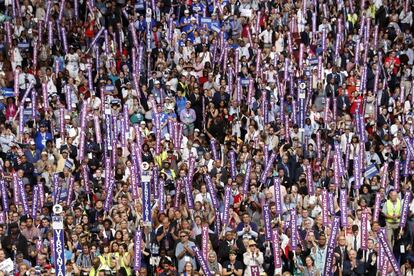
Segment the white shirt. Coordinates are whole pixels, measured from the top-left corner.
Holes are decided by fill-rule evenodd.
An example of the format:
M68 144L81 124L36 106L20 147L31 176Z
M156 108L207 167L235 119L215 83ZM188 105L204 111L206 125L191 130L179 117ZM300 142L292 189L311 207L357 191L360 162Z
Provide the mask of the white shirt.
M259 38L266 44L271 44L272 42L272 38L273 32L272 30L268 31L269 30L265 30L259 34Z

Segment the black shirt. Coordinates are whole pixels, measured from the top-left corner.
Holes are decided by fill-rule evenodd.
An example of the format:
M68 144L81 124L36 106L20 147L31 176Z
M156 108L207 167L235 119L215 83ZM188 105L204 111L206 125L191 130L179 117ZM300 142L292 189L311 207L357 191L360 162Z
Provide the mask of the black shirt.
M226 269L226 272L230 272L232 270L230 261L225 261L223 265L222 266L223 269ZM236 270L238 270L243 269L243 265L240 261L236 260L235 259L234 268ZM237 275L233 273L229 275L232 275L230 276Z

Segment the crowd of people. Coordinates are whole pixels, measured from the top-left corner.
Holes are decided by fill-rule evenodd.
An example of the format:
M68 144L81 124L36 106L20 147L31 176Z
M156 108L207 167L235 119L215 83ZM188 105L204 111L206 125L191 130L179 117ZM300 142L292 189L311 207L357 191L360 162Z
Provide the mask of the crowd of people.
M413 2L409 0L298 0L61 0L0 0L0 275L220 275L225 276L414 275L414 204L413 200L414 148L414 97Z

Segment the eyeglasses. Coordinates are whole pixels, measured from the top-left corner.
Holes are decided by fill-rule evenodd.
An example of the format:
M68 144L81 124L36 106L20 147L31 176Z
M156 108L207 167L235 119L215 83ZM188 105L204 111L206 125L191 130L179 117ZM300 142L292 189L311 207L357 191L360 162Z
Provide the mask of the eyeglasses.
M183 238L188 236L187 235L182 235L179 237Z

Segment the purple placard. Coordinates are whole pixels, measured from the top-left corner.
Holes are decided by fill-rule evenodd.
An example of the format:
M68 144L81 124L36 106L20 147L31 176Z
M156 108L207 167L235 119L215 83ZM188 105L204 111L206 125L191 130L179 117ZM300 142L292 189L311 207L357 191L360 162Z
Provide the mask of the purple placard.
M373 216L372 220L375 222L377 222L379 218L380 209L381 199L381 193L377 192L376 194L374 208Z
M262 174L261 179L260 178L261 183L265 183L266 179L267 179L267 175L272 167L273 167L273 164L276 157L276 155L273 151L270 157L270 159L266 165L265 169Z
M345 228L348 226L348 211L347 200L348 202L347 194L347 190L345 189L341 189L340 192L340 207L341 217L340 215L341 221L341 226Z
M255 265L254 265L250 267L250 275L253 276L260 276L260 271L259 266Z
M27 197L23 183L23 182L21 178L18 178L18 188L20 195L21 200L23 207L23 214L27 215L28 214L30 213L28 203Z
M367 250L368 248L368 214L366 210L364 210L361 215L361 236L360 234L361 240L361 246L360 246L362 250Z
M329 238L327 250L326 254L325 265L323 275L331 275L333 266L334 258L334 250L336 246L336 241L337 235L339 231L340 222L340 218L335 216L333 220L332 228L331 230L331 234Z
M298 243L297 220L297 216L296 209L292 209L290 212L290 217L291 235L291 247L293 251L295 251L297 247Z
M209 233L209 229L207 225L203 225L201 230L202 244L202 254L203 256L207 261L208 257L208 252L209 236L208 231Z
M71 206L72 204L73 193L74 187L74 177L72 176L70 176L69 181L68 194L66 204L67 206Z
M159 213L165 213L165 204L164 191L164 187L165 183L163 179L160 179L158 186L158 191L159 189L158 195L158 199Z
M399 265L398 265L393 253L393 252L387 241L387 239L384 233L385 232L379 231L377 234L379 241L380 244L382 244L383 252L386 257L393 268L396 275L402 275L400 271Z
M354 155L353 170L355 171L353 172L355 181L354 182L354 187L355 189L359 189L361 186L361 179L362 175L359 155Z
M328 214L328 192L325 188L322 192L322 215L323 223L324 225L328 225L329 221Z
M39 201L39 190L38 186L34 186L33 191L32 205L31 216L34 219L32 220L36 220L38 207Z
M98 116L96 115L93 116L94 122L94 128L96 137L96 141L99 145L100 144L102 143L102 139L100 129L100 120Z
M322 149L321 136L319 130L316 134L316 138L317 150L317 158L319 162L321 162L322 156Z
M2 199L2 207L3 211L4 211L8 212L9 210L8 195L6 187L6 183L5 183L4 179L0 179L0 187Z
M86 165L82 165L81 168L81 174L84 184L84 189L86 194L91 194L91 192L89 180L89 173L88 166Z
M207 263L203 256L202 252L199 249L195 244L191 249L192 249L195 254L197 260L199 264L205 275L209 276L213 276L212 275L210 271Z
M216 193L214 187L214 185L211 178L209 174L208 173L204 175L204 177L206 184L207 189L210 194L210 195L212 202L213 208L217 210L219 208L219 204L217 200Z
M228 225L229 219L229 211L231 196L231 185L230 187L229 185L225 187L224 208L223 215L223 219L222 221L225 226Z
M141 266L142 248L142 232L141 228L137 228L139 229L136 229L134 243L134 270L138 273L140 272Z
M265 230L265 235L266 241L272 241L272 231L270 215L270 209L268 204L264 204L262 207L263 211L263 215Z
M396 159L394 163L394 176L393 174L394 182L394 189L397 191L401 190L400 189L400 160Z
M174 199L174 209L177 210L179 209L180 205L181 188L182 183L181 179L178 179L176 182L176 191ZM218 213L217 211L216 213Z
M187 177L184 177L183 179L185 192L187 204L188 209L194 209L194 203L193 196L192 192L191 185Z
M248 160L246 164L246 173L244 177L243 184L243 194L247 194L249 190L250 176L252 165L252 160Z
M156 165L152 167L152 181L154 189L154 197L157 198L158 198L160 190L159 189L159 175L158 166Z
M115 188L115 181L112 177L109 181L109 186L106 190L106 197L104 203L104 208L105 212L109 212L110 209L112 204L113 196L113 192Z
M404 228L407 222L409 210L409 208L411 201L412 195L410 191L406 191L406 193L405 193L402 205L400 223L400 228Z
M216 138L215 140L214 138L210 140L210 145L212 153L212 155L215 161L216 160L220 160L216 145Z
M66 31L65 27L61 27L61 33L63 45L64 50L67 55L69 52L68 44L67 39Z
M231 177L234 182L236 179L237 172L236 171L236 154L232 149L229 154L230 159Z
M283 213L281 196L280 185L280 181L279 177L275 177L273 181L275 198L276 213L277 215L281 215Z
M381 178L380 187L385 189L387 185L388 171L389 164L387 161L382 168L382 174Z
M99 38L101 36L105 29L103 26L95 36L92 41L89 47L90 48L91 48L95 45Z
M306 166L306 179L308 191L309 196L310 195L314 195L315 192L314 187L313 179L312 174L312 168L310 164L309 164L307 165Z
M275 268L280 268L282 267L281 252L279 234L277 229L275 230L273 230L272 241L273 252L274 258L274 264Z
M39 193L40 208L42 208L44 205L44 197L45 199L44 194L45 196L44 191L43 183L39 182L38 184L37 182L37 185Z

